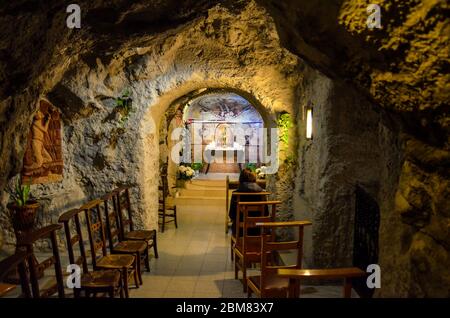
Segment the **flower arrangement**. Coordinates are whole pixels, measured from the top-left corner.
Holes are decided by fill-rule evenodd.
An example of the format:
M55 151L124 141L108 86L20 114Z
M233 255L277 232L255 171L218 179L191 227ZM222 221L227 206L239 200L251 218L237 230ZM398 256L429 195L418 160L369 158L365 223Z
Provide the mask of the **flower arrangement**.
M265 179L266 174L267 170L267 167L265 166L261 166L260 168L256 168L255 171L256 174L258 179Z
M195 176L195 172L192 168L188 166L180 165L178 168L178 179L181 180L190 180Z

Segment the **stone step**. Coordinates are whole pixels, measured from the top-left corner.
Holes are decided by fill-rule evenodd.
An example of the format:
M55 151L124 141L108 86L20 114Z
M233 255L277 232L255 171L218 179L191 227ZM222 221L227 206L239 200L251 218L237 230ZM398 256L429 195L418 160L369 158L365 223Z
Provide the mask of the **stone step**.
M190 188L186 188L184 189L180 189L179 192L181 197L189 196L192 197L225 197L225 188L221 189L219 189L213 188L215 189L202 188L194 189Z
M189 184L197 186L204 186L209 187L213 186L218 187L225 187L225 180L214 180L196 179L192 179L191 181L186 183L186 185L190 185Z
M198 196L180 196L176 198L175 199L175 204L180 205L200 205L198 206L216 205L225 206L225 198L224 196L220 197L206 196L208 197Z
M185 182L185 189L200 190L207 189L216 190L220 190L225 191L225 183L222 185L205 185L201 183L200 184L196 183L187 182L186 184Z

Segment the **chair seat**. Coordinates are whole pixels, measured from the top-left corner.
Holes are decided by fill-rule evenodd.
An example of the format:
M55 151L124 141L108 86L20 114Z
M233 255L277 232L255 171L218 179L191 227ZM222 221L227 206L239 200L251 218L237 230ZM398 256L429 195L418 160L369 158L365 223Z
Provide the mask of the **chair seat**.
M120 272L112 270L107 271L95 271L87 273L82 275L81 280L81 286L87 288L105 288L113 286L115 287L119 285L120 279Z
M125 255L115 254L113 255L108 255L103 257L99 260L97 262L97 267L101 268L112 269L120 269L130 267L133 265L134 261L134 256L132 255Z
M156 234L156 231L154 230L135 230L124 234L126 240L141 240L146 241L153 240Z
M113 248L114 252L121 253L134 253L139 252L144 253L147 248L147 243L142 241L123 241L121 242L120 242Z
M282 278L275 274L273 275L270 274L266 276L266 284L264 288L265 294L266 292L266 297L279 297L286 298L288 289L289 281L287 278ZM251 276L247 278L261 291L261 276Z
M0 283L0 297L2 297L8 293L12 290L16 288L16 285L3 283Z

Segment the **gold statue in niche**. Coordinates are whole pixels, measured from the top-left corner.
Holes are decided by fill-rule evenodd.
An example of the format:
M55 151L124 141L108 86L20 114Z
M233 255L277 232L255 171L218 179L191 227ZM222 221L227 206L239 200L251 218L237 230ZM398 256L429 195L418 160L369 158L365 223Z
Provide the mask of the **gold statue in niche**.
M217 146L224 147L233 147L234 141L234 140L231 128L228 124L219 124L216 128L215 138L216 144Z
M48 183L62 180L63 167L61 141L61 125L59 112L48 101L41 100L39 104L39 108L34 118L28 139L28 143L24 158L24 164L22 172L22 182L35 184L40 183Z

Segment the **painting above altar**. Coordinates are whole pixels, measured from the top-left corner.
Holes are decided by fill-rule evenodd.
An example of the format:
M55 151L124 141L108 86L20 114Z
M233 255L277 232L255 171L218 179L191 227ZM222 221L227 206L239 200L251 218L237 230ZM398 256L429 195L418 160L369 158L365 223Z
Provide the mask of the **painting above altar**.
M263 123L261 116L251 103L249 103L245 98L233 93L210 93L191 100L185 113L185 120L198 121L207 121L230 122L236 123L243 122Z
M184 115L184 119L189 125L194 137L193 143L207 145L213 142L217 145L231 147L235 142L239 142L244 146L246 141L256 135L257 129L263 127L263 121L261 116L251 103L242 97L233 93L210 93L196 98L190 101L185 110Z

